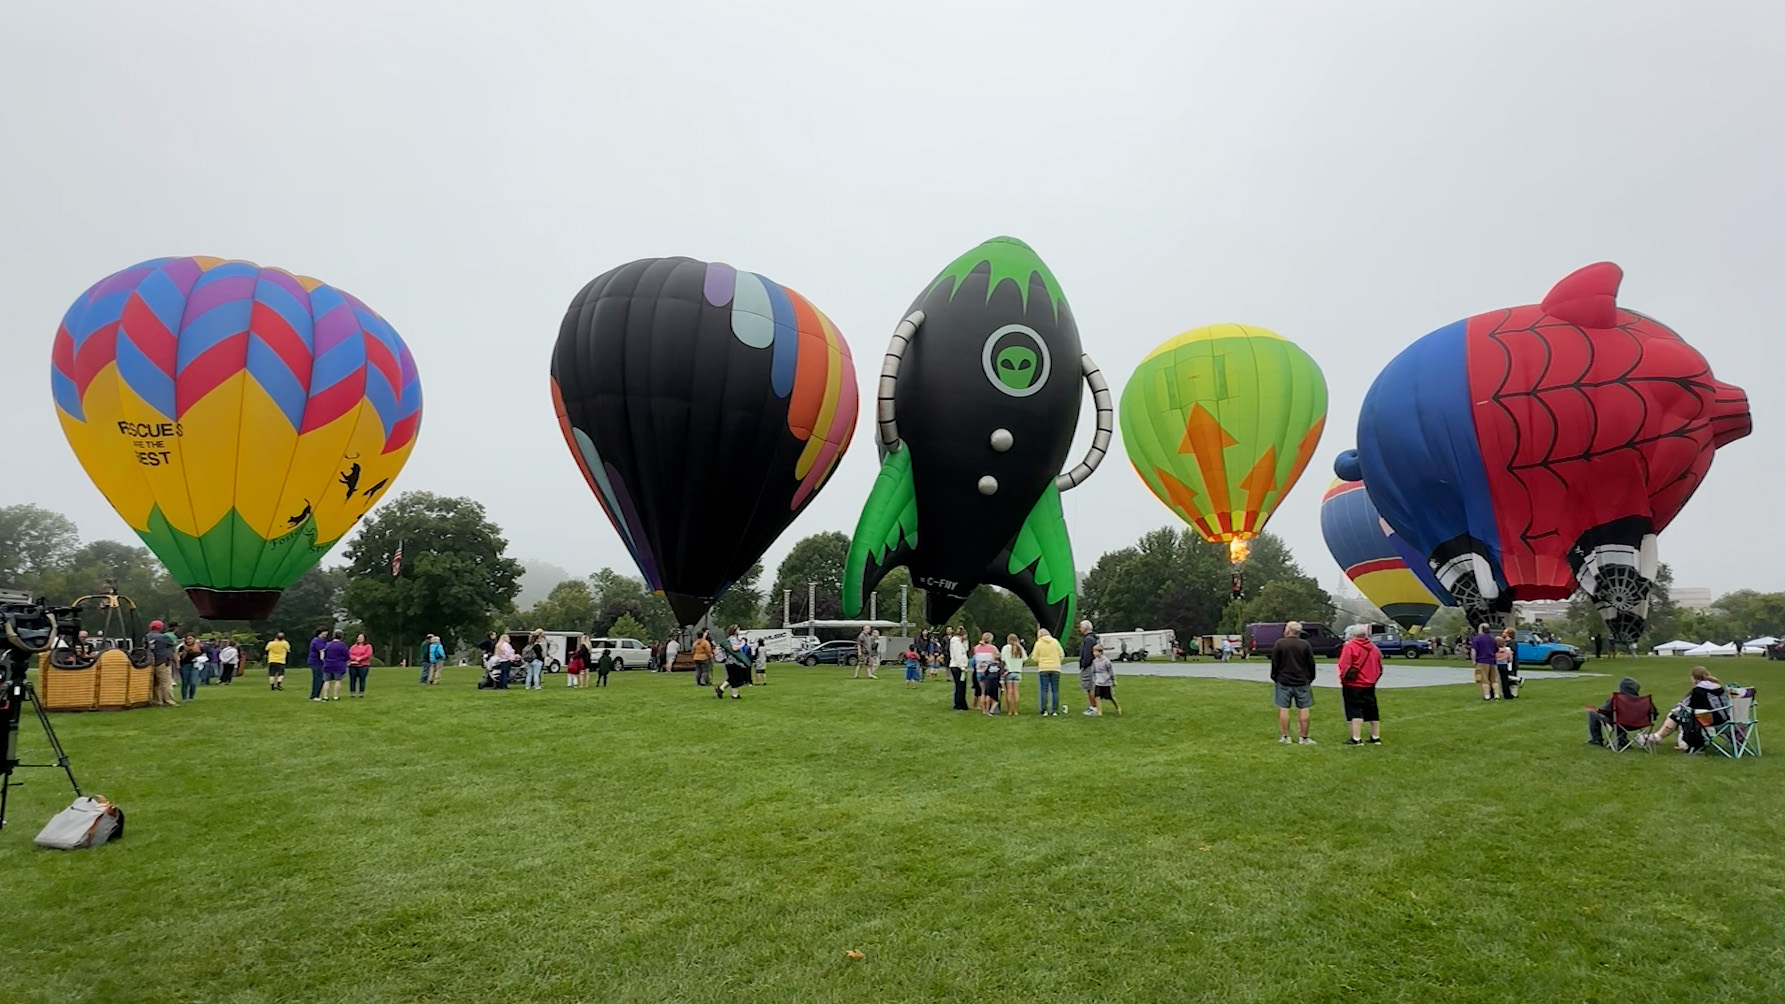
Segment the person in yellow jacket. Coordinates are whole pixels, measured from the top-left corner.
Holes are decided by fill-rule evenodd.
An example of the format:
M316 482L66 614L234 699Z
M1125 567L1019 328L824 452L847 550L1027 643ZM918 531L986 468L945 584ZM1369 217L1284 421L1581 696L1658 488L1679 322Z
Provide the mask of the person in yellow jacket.
M1044 716L1056 716L1062 713L1059 697L1059 684L1064 653L1060 644L1046 628L1040 628L1030 654L1036 666L1040 697L1040 714Z

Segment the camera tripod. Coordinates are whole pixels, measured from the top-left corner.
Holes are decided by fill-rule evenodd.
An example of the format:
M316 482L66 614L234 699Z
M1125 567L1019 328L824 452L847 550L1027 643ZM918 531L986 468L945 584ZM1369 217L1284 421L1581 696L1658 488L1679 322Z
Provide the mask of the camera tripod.
M11 664L10 655L0 655L0 672L5 682L4 692L0 694L0 715L3 719L4 735L4 753L0 760L0 829L4 829L9 789L17 783L11 778L15 767L58 767L65 771L77 798L83 795L68 758L32 685L26 678L22 668L15 671ZM18 757L18 737L24 705L29 702L54 754L54 763L22 763Z

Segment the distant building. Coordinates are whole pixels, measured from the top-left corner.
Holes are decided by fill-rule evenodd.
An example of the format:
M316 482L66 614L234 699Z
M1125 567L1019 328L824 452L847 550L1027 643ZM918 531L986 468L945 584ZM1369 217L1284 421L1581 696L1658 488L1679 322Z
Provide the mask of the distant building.
M1568 615L1570 600L1546 600L1515 603L1515 611L1521 622L1550 621L1560 620Z
M1681 608L1691 610L1702 610L1710 607L1716 598L1710 589L1703 587L1673 587L1670 592L1670 596L1675 605Z

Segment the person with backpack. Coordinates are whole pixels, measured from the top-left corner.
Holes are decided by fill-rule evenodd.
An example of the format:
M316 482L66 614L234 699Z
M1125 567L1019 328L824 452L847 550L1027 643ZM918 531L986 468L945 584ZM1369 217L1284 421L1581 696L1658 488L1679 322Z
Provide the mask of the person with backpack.
M738 625L731 625L720 649L726 675L725 681L714 688L717 698L724 699L726 689L730 690L732 699L741 699L741 688L751 684L751 660L744 640L739 633Z
M1359 624L1347 628L1347 639L1339 655L1338 666L1345 717L1349 720L1351 733L1346 745L1362 745L1361 729L1366 720L1370 728L1369 744L1381 744L1376 685L1382 674L1382 653L1368 636L1368 626Z
M544 641L544 629L534 629L522 651L526 667L526 690L541 690L541 676L545 660Z
M443 645L437 635L430 633L424 645L422 683L429 685L438 685L440 677L441 669L445 656Z

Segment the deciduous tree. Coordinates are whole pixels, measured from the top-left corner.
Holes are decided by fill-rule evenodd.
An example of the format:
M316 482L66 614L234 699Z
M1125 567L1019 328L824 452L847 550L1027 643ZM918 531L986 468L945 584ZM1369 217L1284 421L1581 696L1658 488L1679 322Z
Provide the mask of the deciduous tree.
M480 503L466 498L444 497L425 492L406 492L364 519L357 535L343 553L349 564L343 603L350 618L360 621L382 652L401 654L413 640L428 632L439 634L449 651L459 640L493 627L495 617L517 594L521 565L505 555L507 543L499 527L489 521ZM390 563L399 545L404 549L401 575L393 577Z

